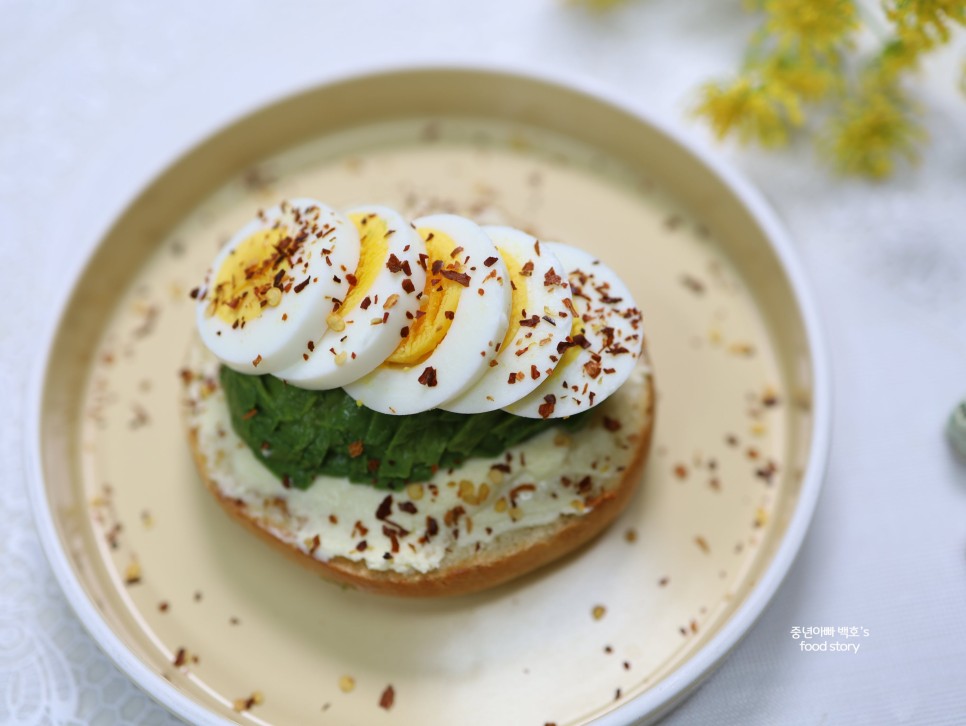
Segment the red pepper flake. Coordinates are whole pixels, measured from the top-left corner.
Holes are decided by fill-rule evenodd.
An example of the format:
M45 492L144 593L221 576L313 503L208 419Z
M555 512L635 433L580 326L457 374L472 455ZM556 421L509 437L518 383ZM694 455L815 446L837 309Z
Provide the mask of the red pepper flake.
M455 282L464 287L468 287L470 282L470 277L468 274L447 269L444 269L439 273L445 278Z
M556 286L561 284L562 278L558 275L556 273L552 267L551 267L549 271L545 274L544 279L544 285L547 287L551 287Z
M200 287L194 287L190 292L190 296L192 299L196 299L199 297L200 293Z
M401 533L397 530L387 525L383 525L382 530L383 535L390 539L391 543L391 553L384 553L384 559L391 559L392 554L396 554L400 551L399 540L399 536Z
M380 707L386 710L390 710L394 704L395 692L392 685L388 685L382 693L380 697L379 704Z
M410 514L416 514L418 510L416 506L413 502L409 501L404 501L397 506L400 510Z
M397 273L403 270L403 264L395 254L390 254L386 266L391 273Z
M621 429L622 425L620 421L605 416L603 419L603 424L605 429L612 432L615 432Z
M182 647L177 650L176 656L173 663L176 667L183 667L187 660L187 653L186 649Z
M444 311L444 316L446 319L453 320L455 317L455 313L454 311L446 310L448 311Z
M167 612L169 608L169 604L167 601L163 601L159 603L158 608L160 612Z
M405 326L401 328L400 333L400 337L403 338L409 337L408 336L410 332L410 328L407 326Z
M520 276L530 277L532 275L534 268L534 264L532 260L525 263L520 269Z
M358 281L355 275L350 273L346 273L346 279L350 286L354 286L357 285Z
M348 445L348 452L351 458L356 458L362 455L364 451L364 443L361 439L356 441L352 442Z
M554 394L549 394L544 397L545 403L541 404L538 409L539 414L543 419L549 418L554 411L555 408L556 398Z
M380 520L385 520L390 515L392 511L393 499L392 495L387 495L382 501L376 511L375 517Z
M536 486L533 484L526 483L528 484L521 484L513 488L509 491L508 496L513 507L517 507L517 497L524 492L532 492L536 491Z
M595 380L601 373L601 366L599 362L593 359L584 364L583 368L587 376Z
M681 277L681 283L692 292L699 295L704 293L705 289L705 285L700 280L693 276L688 274L686 274Z
M531 365L530 375L533 380L537 380L540 376L540 372L536 365Z
M694 539L695 544L706 554L710 554L710 547L708 543L703 536L696 536Z
M364 310L368 309L372 302L370 297L366 296L360 303L360 308Z
M307 347L310 352L313 352L315 348L315 344L314 341L309 340L307 343Z
M465 513L465 509L463 506L459 505L447 511L444 515L444 522L447 526L452 527L458 526L459 520Z
M412 294L415 290L415 286L411 279L407 278L403 280L401 287L407 294Z
M431 516L427 516L426 521L426 535L427 539L433 537L438 533L439 529L437 520Z
M493 266L498 260L498 257L492 256L485 259L483 264L487 267Z
M534 314L527 318L522 319L518 322L521 327L536 327L540 320L540 316Z
M252 408L245 413L242 417L243 420L247 421L251 419L258 414L258 408Z
M262 357L259 353L257 356L252 362L253 367L257 367L262 361Z
M364 552L367 548L367 544L366 540L363 539L357 544L355 549L360 552Z
M437 376L435 368L431 367L426 367L418 379L419 383L428 387L435 387L437 384Z
M299 293L306 288L312 278L306 277L302 282L294 286L293 290L295 293Z
M458 246L450 253L450 257L454 259L457 258L464 249L463 247L459 246Z
M677 464L674 468L674 475L679 479L683 479L687 478L688 474L688 470L685 465L681 464Z
M507 383L510 384L515 384L517 380L516 373L514 372L510 372L508 376Z

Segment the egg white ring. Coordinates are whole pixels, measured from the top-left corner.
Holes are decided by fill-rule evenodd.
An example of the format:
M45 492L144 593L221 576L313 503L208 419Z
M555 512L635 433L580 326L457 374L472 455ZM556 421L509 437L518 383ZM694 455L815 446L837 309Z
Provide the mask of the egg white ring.
M499 409L518 401L540 385L554 371L557 345L566 339L572 328L572 316L565 302L570 296L567 273L560 259L545 245L532 236L514 228L502 226L483 226L484 230L498 249L512 255L521 267L530 262L533 266L532 273L520 277L526 289L525 317L529 323L537 316L535 326L520 326L513 340L506 343L478 381L469 389L440 407L445 410L460 413L479 413ZM563 279L553 285L553 274ZM509 382L510 375L514 375L514 383ZM547 286L548 275L552 284Z
M319 324L325 325L325 318L332 309L334 300L343 298L348 288L345 272L357 268L359 257L359 238L354 225L339 212L311 198L297 198L278 204L247 224L233 236L220 252L210 268L198 297L196 321L203 342L222 363L242 373L253 374L275 373L299 360L308 340L319 335ZM288 270L296 284L282 296L278 305L262 307L260 316L236 328L216 315L209 316L206 311L209 304L208 291L224 263L240 244L259 231L270 228L279 220L293 231L299 228L293 217L296 210L304 216L315 215L313 208L318 208L317 232L310 231L298 254L304 261ZM297 293L296 286L308 281Z
M278 377L302 389L323 390L339 387L365 376L388 358L403 339L402 330L412 325L414 316L420 305L419 294L424 289L426 273L420 265L420 255L426 254L425 242L413 227L397 212L384 206L366 205L346 210L345 214L377 215L383 219L392 233L387 239L387 256L379 262L380 270L366 293L371 302L367 310L357 306L350 310L340 311L345 328L340 331L329 328L314 342L314 351L303 351L303 359L292 366L276 373ZM402 270L392 271L386 266L391 254L402 263L408 262L409 276ZM397 295L397 302L387 309L383 306L392 295ZM403 289L403 281L408 278L412 282L411 293Z
M641 315L628 289L614 271L585 251L560 243L541 243L561 260L568 273L573 303L578 314L582 316L588 312L594 317L585 326L585 337L590 345L564 364L558 364L553 375L525 397L503 409L513 414L530 418L558 418L573 415L598 405L616 391L632 373L641 354L644 339ZM601 372L594 376L589 375L587 364L593 362L593 352L599 353ZM614 329L614 341L609 350L604 348L605 340L602 330L606 325ZM548 395L554 396L553 411L546 417L539 412ZM580 285L573 280L577 270L589 276L586 284ZM610 284L605 295L594 288L603 284ZM580 296L579 291L591 297L589 301ZM620 348L625 348L627 352L616 352ZM612 373L605 373L603 369L612 369Z
M454 318L445 337L425 361L410 367L380 366L367 376L345 387L346 392L371 409L395 415L407 415L432 409L457 396L475 383L487 368L507 330L511 291L508 272L494 245L478 225L464 218L449 213L423 217L414 221L414 227L436 230L448 236L461 248L469 283L461 292ZM419 382L429 369L435 373L436 384L431 386ZM490 258L495 258L493 265L487 266L483 263Z

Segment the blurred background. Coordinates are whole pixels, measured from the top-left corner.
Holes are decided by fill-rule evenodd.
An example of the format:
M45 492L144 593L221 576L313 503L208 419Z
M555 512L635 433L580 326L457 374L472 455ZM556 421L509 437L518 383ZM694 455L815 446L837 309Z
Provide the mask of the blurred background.
M48 570L30 518L22 459L24 406L21 395L54 312L49 304L104 228L142 184L174 157L222 125L263 103L337 75L406 64L485 63L593 79L626 97L737 168L759 187L785 222L809 277L827 333L834 383L833 449L825 489L801 554L777 597L743 643L668 723L958 723L966 711L966 621L966 470L944 437L945 420L966 391L966 109L963 32L921 59L919 71L902 80L926 136L916 165L901 163L881 182L838 175L805 132L777 151L717 142L705 121L694 117L706 82L735 75L763 18L737 0L628 0L603 9L553 0L291 2L42 3L3 0L0 7L0 246L9 287L0 314L0 479L4 486L0 508L0 720L31 723L176 723L103 657L77 621ZM788 634L792 626L859 625L871 631L858 654L802 653ZM856 55L877 53L882 27L856 32ZM36 692L13 694L9 688L14 671L29 675Z

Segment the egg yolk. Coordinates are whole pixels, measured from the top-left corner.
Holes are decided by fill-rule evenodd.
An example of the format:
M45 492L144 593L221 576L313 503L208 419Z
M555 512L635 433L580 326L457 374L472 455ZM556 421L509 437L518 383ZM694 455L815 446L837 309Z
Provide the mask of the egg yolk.
M211 299L207 311L209 315L217 315L222 321L236 327L261 316L263 307L279 305L282 295L292 284L290 256L285 253L292 239L284 225L258 231L246 239L230 253L216 274Z
M511 284L511 308L508 329L498 351L513 344L514 339L520 329L520 321L525 317L524 313L527 302L526 285L519 261L502 248L497 249L506 266Z
M375 214L353 214L349 217L358 230L360 241L360 259L354 274L349 278L350 286L345 299L334 314L340 317L349 311L356 309L363 301L376 278L386 263L388 255L388 236L390 232L386 220Z
M407 367L415 365L429 357L446 336L453 321L462 291L464 287L459 281L447 277L444 272L456 277L462 273L462 258L457 244L447 235L436 230L422 228L417 231L424 239L427 250L427 277L422 296L420 309L410 326L409 334L399 345L385 363Z
M573 295L572 299L570 340L575 340L586 334L586 324L582 318L582 312L586 307L579 295ZM547 381L557 381L572 360L579 355L583 348L578 344L567 348L560 357ZM571 278L572 292L578 288L573 287L573 278Z

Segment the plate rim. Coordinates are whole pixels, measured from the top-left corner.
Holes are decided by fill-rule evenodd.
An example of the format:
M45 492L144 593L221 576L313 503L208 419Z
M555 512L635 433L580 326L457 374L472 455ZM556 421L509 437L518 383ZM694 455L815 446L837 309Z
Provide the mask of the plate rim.
M809 283L789 234L762 192L715 151L688 137L682 130L659 117L614 84L579 73L557 70L543 64L469 61L368 63L322 75L297 87L274 91L249 103L213 125L183 137L175 152L150 165L82 245L83 251L65 277L71 283L62 287L51 323L40 337L41 343L25 393L26 407L24 444L27 489L34 521L44 554L71 609L99 648L147 695L175 715L192 723L226 726L234 723L203 707L140 660L103 619L81 585L58 536L42 470L41 419L45 384L53 350L72 294L104 238L120 215L171 166L215 135L256 112L325 86L360 81L376 76L448 72L514 77L573 91L625 113L678 144L732 193L760 228L785 273L803 325L811 369L812 402L810 448L794 511L771 561L743 601L712 638L660 682L618 708L599 717L595 722L603 726L655 721L681 704L717 667L751 629L771 601L797 558L813 516L826 474L830 442L832 397L830 368L825 337Z

